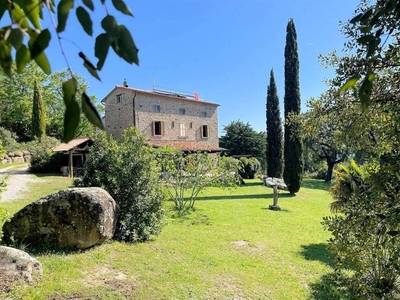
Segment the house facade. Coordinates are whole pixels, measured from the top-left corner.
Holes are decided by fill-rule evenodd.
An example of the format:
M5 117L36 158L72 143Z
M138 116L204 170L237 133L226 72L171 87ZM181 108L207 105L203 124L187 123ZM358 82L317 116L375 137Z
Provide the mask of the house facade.
M184 150L199 150L220 151L225 149L219 147L218 132L218 122L217 109L219 105L214 103L203 101L191 96L158 90L149 91L136 89L124 86L117 86L101 101L105 107L105 115L104 120L107 133L112 134L114 138L118 139L126 128L134 126L142 133L144 134L149 144L155 147L161 147L167 145Z

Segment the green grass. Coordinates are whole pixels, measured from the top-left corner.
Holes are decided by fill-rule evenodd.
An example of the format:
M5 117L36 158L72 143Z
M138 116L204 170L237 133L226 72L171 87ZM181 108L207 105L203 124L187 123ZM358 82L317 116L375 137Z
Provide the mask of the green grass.
M257 180L251 180L245 185L233 190L209 188L198 197L194 211L181 218L172 210L172 202L165 202L168 218L161 234L148 243L128 244L113 241L88 250L71 253L49 253L35 256L44 265L44 279L35 286L15 290L10 296L20 299L308 299L317 294L323 299L323 293L316 293L313 288L325 288L319 280L330 272L331 258L326 248L326 241L330 236L320 225L322 217L329 214L329 204L331 200L327 192L328 184L314 180L306 180L297 196L292 197L285 192L280 192L279 204L283 211L272 211L266 208L272 203L272 189L266 188ZM45 178L52 186L31 186L29 201L71 183L60 177ZM21 203L28 203L28 197L24 198Z

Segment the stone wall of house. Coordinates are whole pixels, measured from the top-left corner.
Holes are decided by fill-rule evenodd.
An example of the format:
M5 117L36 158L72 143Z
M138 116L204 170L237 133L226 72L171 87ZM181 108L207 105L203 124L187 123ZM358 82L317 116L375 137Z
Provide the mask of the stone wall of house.
M218 122L217 109L218 105L196 100L186 100L183 98L166 96L153 93L145 93L131 89L122 87L116 89L107 96L105 100L105 116L106 130L116 138L120 137L124 129L134 125L150 140L175 140L204 142L206 144L213 146L218 146ZM163 127L162 134L155 135L153 122L163 122L156 125ZM202 137L202 129L208 131L208 137Z

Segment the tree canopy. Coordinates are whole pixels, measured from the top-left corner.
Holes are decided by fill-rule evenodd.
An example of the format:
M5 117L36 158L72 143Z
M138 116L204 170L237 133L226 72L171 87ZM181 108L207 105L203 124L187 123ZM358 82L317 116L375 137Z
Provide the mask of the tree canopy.
M300 113L301 104L299 78L299 62L297 40L297 34L293 19L290 19L287 25L285 52L285 84L284 107L285 122L284 143L284 169L283 176L290 192L293 194L299 191L300 187L303 168L302 147L302 143L300 135L299 125L294 117Z
M271 70L270 75L270 82L267 89L266 109L267 141L267 149L266 153L267 161L267 176L278 178L282 178L283 160L283 140L282 123L280 114L279 101L275 79L273 70Z
M237 121L233 121L229 124L223 127L225 134L220 139L220 146L227 149L227 155L250 155L258 159L261 163L265 169L265 162L266 140L265 132L258 132L253 129L249 123L244 123L238 119Z

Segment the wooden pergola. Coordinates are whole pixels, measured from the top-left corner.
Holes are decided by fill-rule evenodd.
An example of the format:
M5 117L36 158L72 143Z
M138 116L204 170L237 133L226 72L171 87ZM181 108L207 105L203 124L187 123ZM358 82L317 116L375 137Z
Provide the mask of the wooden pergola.
M63 143L56 147L52 148L53 152L59 152L63 154L68 156L68 176L72 178L74 175L74 159L73 161L74 156L80 156L82 159L82 165L86 161L86 157L90 150L90 148L93 144L93 140L89 137L85 137L83 138L78 138L74 139L67 143Z

